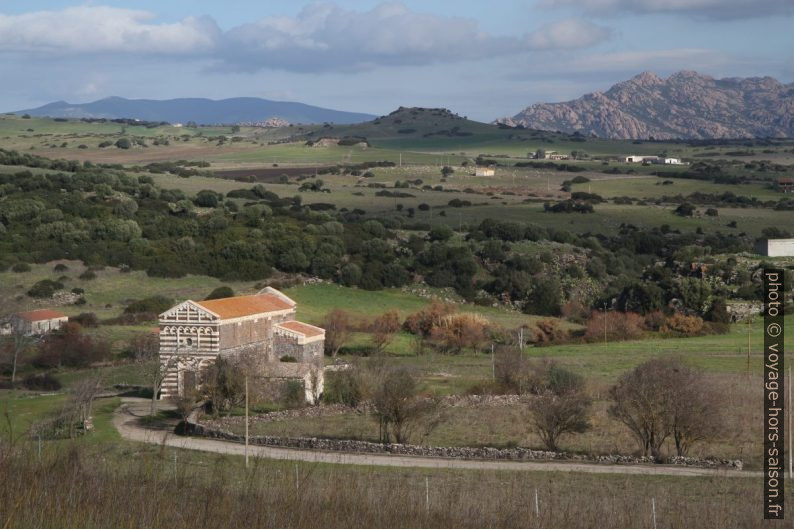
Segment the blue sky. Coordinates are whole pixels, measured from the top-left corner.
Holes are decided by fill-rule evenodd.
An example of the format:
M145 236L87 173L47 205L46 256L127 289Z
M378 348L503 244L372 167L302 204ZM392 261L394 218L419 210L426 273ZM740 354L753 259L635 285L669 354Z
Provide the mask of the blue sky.
M307 2L171 0L127 2L111 0L83 2L6 0L0 3L0 110L16 110L59 100L83 102L113 95L136 98L255 96L304 102L338 109L384 114L399 106L443 106L483 122L515 113L531 103L571 99L649 70L663 76L687 68L717 77L770 75L786 83L794 80L794 0L492 0L488 2L338 0L331 2Z

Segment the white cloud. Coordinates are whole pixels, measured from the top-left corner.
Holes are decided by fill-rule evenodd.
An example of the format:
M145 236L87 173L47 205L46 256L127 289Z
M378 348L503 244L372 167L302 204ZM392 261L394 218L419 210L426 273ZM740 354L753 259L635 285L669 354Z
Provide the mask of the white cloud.
M700 18L717 19L729 19L763 17L781 14L794 14L794 2L790 0L541 0L541 4L550 7L570 7L583 9L591 13L608 14L619 14L623 13L640 14L664 13L690 15Z
M586 48L607 40L612 32L608 29L579 19L566 19L548 25L528 35L527 41L532 49L541 50L565 50Z
M60 11L41 11L12 15L0 15L0 52L37 52L63 54L118 53L161 54L189 54L205 52L215 48L221 31L210 17L189 17L177 23L150 23L154 15L148 12L101 6L69 7Z
M241 71L254 71L265 68L302 72L366 70L381 66L409 66L464 61L541 51L586 48L607 39L610 31L580 20L563 20L522 36L495 36L482 31L475 19L413 12L401 3L392 2L382 3L368 11L351 11L332 3L320 2L307 5L294 17L269 17L222 32L211 17L190 17L175 23L157 22L154 13L103 6L72 7L59 11L39 11L16 15L0 15L0 52L35 53L42 55L86 55L98 53L153 55L187 55L214 61L217 68Z
M579 72L634 72L642 70L663 71L675 71L684 69L697 70L709 69L731 63L735 61L725 53L709 49L693 48L612 52L586 55L575 58L568 64L571 70Z

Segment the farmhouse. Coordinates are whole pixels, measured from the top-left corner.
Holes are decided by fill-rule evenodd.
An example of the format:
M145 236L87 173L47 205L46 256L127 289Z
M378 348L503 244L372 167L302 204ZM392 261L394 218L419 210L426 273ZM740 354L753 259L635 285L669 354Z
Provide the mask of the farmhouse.
M763 239L757 243L756 250L760 255L772 257L794 257L794 239Z
M626 163L659 163L659 157L655 156L639 155L632 155L624 157L623 161Z
M200 373L220 357L237 359L244 362L251 375L272 382L274 387L289 381L301 384L307 401L311 402L322 392L323 376L323 354L325 333L323 329L295 320L296 302L277 290L268 287L254 295L199 301L187 300L171 308L159 316L159 353L161 365L165 373L160 398L182 396L200 386Z
M493 168L489 167L477 167L475 171L475 176L480 177L490 177L495 176L495 171Z
M794 193L794 178L779 178L777 182L777 190L783 193Z
M40 309L32 311L19 313L13 316L11 320L11 326L13 331L26 335L41 335L58 329L68 321L68 316L56 310L48 309Z

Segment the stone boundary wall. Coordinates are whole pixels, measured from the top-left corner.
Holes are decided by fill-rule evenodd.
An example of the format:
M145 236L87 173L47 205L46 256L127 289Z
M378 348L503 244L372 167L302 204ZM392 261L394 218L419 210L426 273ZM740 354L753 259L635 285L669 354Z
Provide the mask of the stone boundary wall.
M269 447L346 452L464 459L523 461L565 461L612 464L650 464L657 463L652 457L644 456L575 454L518 448L462 447L440 447L400 444L383 444L352 440L338 440L315 438L300 438L265 436L250 436L249 444ZM742 460L722 460L714 458L701 458L673 456L665 459L660 463L693 467L741 470L743 466ZM192 422L187 424L187 433L191 435L240 443L245 443L244 436L221 430L208 428Z

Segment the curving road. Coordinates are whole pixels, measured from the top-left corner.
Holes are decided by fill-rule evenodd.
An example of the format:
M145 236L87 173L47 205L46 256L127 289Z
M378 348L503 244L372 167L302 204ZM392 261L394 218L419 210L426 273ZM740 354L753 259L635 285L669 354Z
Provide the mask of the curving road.
M749 477L761 477L761 472L710 469L670 466L620 465L554 462L466 460L379 454L368 454L305 450L259 446L248 446L250 457L308 462L356 465L458 469L601 473L638 475ZM244 456L245 446L238 443L200 438L177 436L168 431L145 428L137 420L149 413L150 400L135 398L123 398L123 405L114 412L113 422L122 437L127 440L168 446L178 448Z

